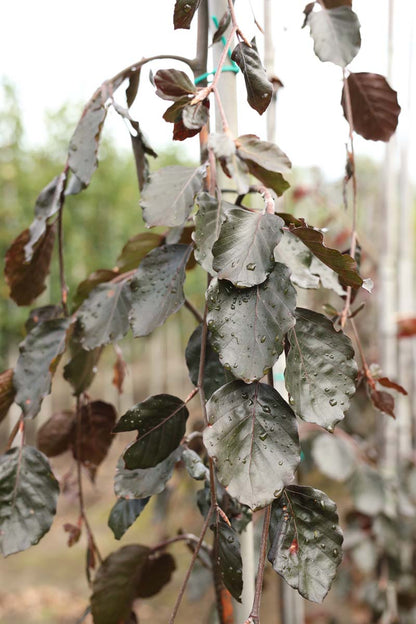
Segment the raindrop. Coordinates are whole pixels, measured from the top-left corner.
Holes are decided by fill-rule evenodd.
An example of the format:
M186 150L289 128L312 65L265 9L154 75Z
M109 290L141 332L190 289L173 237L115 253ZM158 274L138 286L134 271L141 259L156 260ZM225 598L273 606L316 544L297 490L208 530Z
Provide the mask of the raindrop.
M332 554L335 556L339 555L338 554L338 549L333 549Z
M335 399L331 399L330 398L329 403L331 406L335 406L337 405L337 401Z
M325 550L326 546L324 543L321 543L320 546L322 549L323 550Z
M268 435L267 433L264 433L259 435L260 440L262 440L263 441L267 439Z
M264 405L262 408L264 412L269 413L271 413L271 410L269 406L268 405Z
M266 341L266 336L264 335L262 336L261 337L260 342L263 343Z
M256 268L256 264L254 263L250 263L246 265L246 269L250 271L254 271Z
M284 464L283 460L279 460L278 465L281 466Z
M234 537L231 535L230 534L227 538L227 540L229 543L233 543L234 541Z

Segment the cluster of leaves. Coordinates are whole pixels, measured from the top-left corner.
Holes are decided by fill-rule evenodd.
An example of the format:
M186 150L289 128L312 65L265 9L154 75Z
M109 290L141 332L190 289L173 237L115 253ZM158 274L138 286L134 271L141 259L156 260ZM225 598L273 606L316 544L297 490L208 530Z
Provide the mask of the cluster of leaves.
M334 503L321 491L294 483L301 456L297 417L331 432L344 417L356 388L357 368L350 339L323 314L296 306L297 288L317 288L322 284L345 298L346 289L359 290L364 284L353 257L324 245L323 233L289 214L275 212L275 200L290 187L284 176L292 166L287 156L275 145L250 134L233 138L229 131L210 135L207 147L211 158L197 167L165 167L150 175L146 156L156 156L128 111L137 93L143 60L104 83L89 101L70 141L65 169L37 197L34 222L8 248L5 273L12 298L18 305L30 305L44 290L56 236L61 257L61 219L66 196L83 192L96 169L99 142L108 106L112 106L130 125L144 220L148 227L165 226L165 235L139 234L128 241L112 270L97 270L78 286L73 310L68 310L65 282L62 277L62 304L32 310L15 368L0 375L0 414L3 418L13 400L22 409L21 430L25 419L37 416L63 354L67 359L63 372L76 397L76 411L56 414L39 430L38 449L23 445L9 449L0 459L0 545L5 556L38 542L51 525L59 489L47 459L68 450L93 475L106 455L114 432L137 431L137 436L118 463L114 485L117 498L108 522L118 540L129 528L152 497L164 490L178 462L182 461L191 478L205 482L198 495L198 507L213 531L213 548L199 544L194 557L206 555L215 580L239 601L242 589L242 566L238 536L252 512L271 507L269 559L276 571L305 598L319 602L326 596L342 557L342 536ZM114 407L86 396L103 349L121 339L131 327L134 337L147 336L185 304L184 283L193 266L191 254L209 275L204 320L190 336L185 358L195 390L187 399L158 393L133 406L116 422ZM132 608L134 599L154 595L168 582L176 564L161 546L130 545L111 554L101 564L92 581L91 610L95 624L111 624L136 621ZM305 11L318 57L345 67L359 50L359 21L347 2L310 4ZM197 88L184 71L163 68L152 77L158 97L173 102L163 117L174 125L173 138L182 140L198 133L208 123L210 87ZM367 103L362 129L392 127L387 86L372 75L349 74L348 80L353 119L361 114L360 97ZM249 105L263 115L274 93L255 44L241 37L231 56L244 75ZM199 391L206 420L200 453L189 449L188 403ZM200 2L175 2L174 27L188 28ZM285 381L289 402L269 383L271 370L283 353L286 359ZM234 203L223 200L216 182L216 167L234 181L238 196ZM243 204L248 193L258 193L265 199L262 209ZM113 94L127 80L127 109L116 102ZM71 543L80 538L76 527L68 527ZM90 556L96 547L88 532Z

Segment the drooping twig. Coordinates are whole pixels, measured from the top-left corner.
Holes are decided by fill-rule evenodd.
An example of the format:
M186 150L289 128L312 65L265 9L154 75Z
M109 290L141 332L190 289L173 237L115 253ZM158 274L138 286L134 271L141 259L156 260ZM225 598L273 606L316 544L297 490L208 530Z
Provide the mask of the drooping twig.
M68 316L67 296L68 290L65 278L63 244L63 211L65 199L65 191L68 178L69 166L67 161L63 173L64 178L59 198L58 223L58 244L59 266L59 270L61 293L61 300L62 306L65 316Z
M79 503L80 517L85 526L87 532L88 542L92 546L97 557L101 565L103 560L99 550L94 536L86 514L85 503L84 499L82 477L81 454L82 413L81 406L81 400L78 395L76 403L76 446L77 456L76 460L77 468L78 496Z
M202 323L203 321L203 317L200 313L193 305L188 299L185 299L185 306L193 315L198 322L198 323Z
M271 515L271 505L268 505L265 512L263 524L263 528L260 549L259 561L253 605L249 616L245 624L260 624L260 606L263 586L264 570L266 559L266 555Z
M343 69L343 76L345 100L347 114L347 118L349 125L350 151L350 159L352 170L353 199L352 214L352 227L350 249L350 254L353 259L355 259L356 246L357 240L357 185L353 136L354 132L354 124L353 119L351 99L348 81L345 73L345 69ZM351 285L347 289L345 304L340 316L341 327L344 328L350 310L352 291Z
M213 510L212 505L209 510L201 531L200 537L197 543L193 554L186 574L178 595L171 615L168 624L173 624L175 620L191 574L199 552L203 543L204 538L207 530L211 521L211 517Z

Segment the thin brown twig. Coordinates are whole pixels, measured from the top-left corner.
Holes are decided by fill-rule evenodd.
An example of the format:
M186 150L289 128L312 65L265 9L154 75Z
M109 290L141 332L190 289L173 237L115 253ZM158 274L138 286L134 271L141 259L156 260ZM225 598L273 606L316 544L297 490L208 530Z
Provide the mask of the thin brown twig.
M161 542L152 548L151 551L155 552L166 549L169 546L175 543L182 542L193 544L198 544L200 538L192 534L187 533L185 534L181 534ZM200 550L204 550L211 555L212 548L207 544L202 542L200 546Z
M62 174L64 176L61 190L59 198L59 206L57 223L58 221L58 244L59 266L59 272L61 292L61 301L65 317L69 315L67 300L68 289L65 278L63 244L63 212L65 200L65 191L68 179L69 165L67 161Z
M6 452L10 450L14 441L16 437L19 432L23 432L24 426L24 422L23 411L13 427L9 436L5 451Z
M198 323L202 323L203 321L203 317L200 313L193 305L188 299L185 299L185 306L193 315L198 322Z
M86 513L83 491L82 475L81 456L81 443L82 421L81 400L79 396L77 396L76 407L76 442L77 456L76 460L77 468L78 495L80 512L80 516L85 526L87 533L88 541L92 546L98 559L100 564L101 564L103 560L99 550L90 525Z
M199 552L202 546L205 535L211 521L211 516L213 511L213 507L211 505L203 525L199 539L192 556L191 561L186 574L178 595L171 615L168 624L173 624L175 620L183 597L185 592L186 588L188 582Z
M351 156L353 193L352 220L352 228L350 248L350 254L353 259L355 259L356 246L357 242L357 185L355 161L354 146L354 124L353 119L351 99L348 81L346 77L345 69L343 69L343 76L345 99L346 104L347 118L349 125L349 132ZM342 328L344 328L350 309L352 293L352 289L350 285L347 289L345 304L340 316L340 323Z
M263 585L265 563L266 561L266 555L271 514L271 505L267 505L264 517L259 560L254 599L252 608L249 616L245 624L260 624L260 608Z

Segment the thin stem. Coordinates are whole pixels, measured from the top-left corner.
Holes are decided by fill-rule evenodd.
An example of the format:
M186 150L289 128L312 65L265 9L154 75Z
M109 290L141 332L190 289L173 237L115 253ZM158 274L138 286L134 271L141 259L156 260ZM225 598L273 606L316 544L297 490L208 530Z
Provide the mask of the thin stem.
M23 412L22 412L19 418L16 422L9 436L5 451L6 452L11 449L13 443L16 437L19 432L23 433L24 429L24 421Z
M230 134L230 131L228 123L223 105L217 88L215 88L217 87L213 88L213 92L216 99L217 104L219 113L221 118L223 128L223 132L226 134Z
M357 329L354 319L350 318L350 322L354 335L357 346L360 356L364 371L367 377L370 375L369 368L364 352L363 348Z
M356 247L357 241L357 185L353 136L354 132L354 124L353 119L351 99L348 81L346 77L345 69L343 69L343 76L345 99L346 104L347 118L349 125L349 132L351 156L352 173L353 195L352 220L352 228L350 248L350 254L354 260L355 258ZM344 328L350 309L352 293L352 289L349 285L347 289L346 300L340 318L341 327Z
M235 28L238 35L244 42L244 43L250 47L252 47L251 44L244 35L240 29L238 25L234 8L234 5L233 0L228 0L228 7L230 12L231 20L232 23Z
M193 315L199 324L203 322L203 317L200 313L193 305L188 299L185 299L185 306Z
M82 420L81 400L78 395L76 405L76 442L77 456L76 460L77 468L78 495L80 512L80 516L86 528L89 543L91 544L95 552L100 563L101 564L103 560L97 545L91 528L86 513L83 491L81 457L81 442Z
M188 534L181 534L174 537L161 542L152 548L152 552L156 552L162 550L175 543L182 542L193 544L198 544L200 539L196 536L192 534L186 533ZM204 550L210 554L212 549L209 545L205 543L201 543L200 550Z
M69 315L67 303L67 297L68 289L65 278L63 244L63 213L65 198L65 190L68 178L69 164L66 163L63 173L63 177L62 186L59 198L58 225L58 243L59 265L59 271L61 291L61 300L65 317Z
M264 517L259 560L255 591L255 595L252 608L249 617L246 622L246 624L260 624L260 606L263 586L264 572L268 539L271 515L271 505L268 505L266 509Z
M200 550L202 546L205 535L211 521L211 517L213 510L212 505L209 510L206 518L198 541L192 556L191 561L186 574L177 598L170 618L168 624L173 624L175 620L190 577L192 571Z

